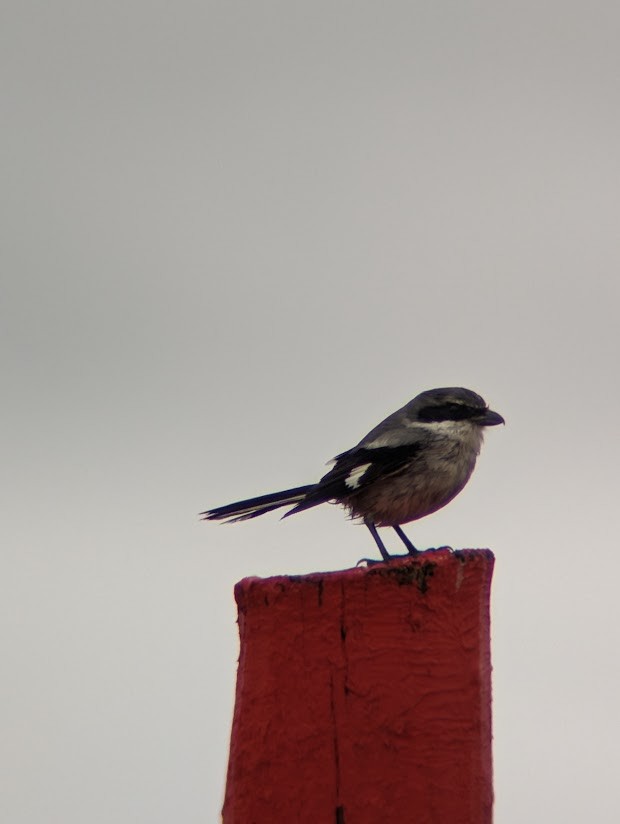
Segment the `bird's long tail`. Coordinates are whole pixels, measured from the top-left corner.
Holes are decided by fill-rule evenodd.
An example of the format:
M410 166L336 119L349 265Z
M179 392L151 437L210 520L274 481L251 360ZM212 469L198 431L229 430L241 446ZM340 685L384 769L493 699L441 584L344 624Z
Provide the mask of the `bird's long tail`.
M314 485L309 485L273 493L233 503L206 511L201 514L204 520L221 520L231 523L251 519L286 505L295 505L300 503L310 491L314 489Z

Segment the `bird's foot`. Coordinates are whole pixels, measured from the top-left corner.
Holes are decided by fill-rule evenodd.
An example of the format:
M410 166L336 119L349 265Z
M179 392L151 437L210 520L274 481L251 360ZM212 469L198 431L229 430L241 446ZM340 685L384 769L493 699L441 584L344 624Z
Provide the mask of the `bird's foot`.
M389 562L405 559L410 559L412 556L411 552L406 554L398 555L390 555L386 558L379 559L363 558L358 561L356 565L357 566L364 564L367 566L374 566L380 564L391 563ZM417 554L422 554L418 552Z
M369 567L379 564L383 564L398 560L408 559L419 556L442 551L454 552L455 550L449 546L442 546L437 548L433 547L428 548L425 550L420 550L416 549L415 552L409 552L405 554L395 555L390 555L386 558L379 559L363 558L358 561L356 567L364 564Z

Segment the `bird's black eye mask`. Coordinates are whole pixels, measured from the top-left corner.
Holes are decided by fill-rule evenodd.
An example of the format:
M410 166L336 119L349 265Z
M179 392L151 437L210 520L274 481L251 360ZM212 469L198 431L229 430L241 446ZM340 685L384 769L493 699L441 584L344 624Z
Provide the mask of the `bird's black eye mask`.
M430 405L422 408L418 413L418 420L422 422L460 421L480 417L485 413L486 409L468 406L464 404L451 402L447 402L440 405Z

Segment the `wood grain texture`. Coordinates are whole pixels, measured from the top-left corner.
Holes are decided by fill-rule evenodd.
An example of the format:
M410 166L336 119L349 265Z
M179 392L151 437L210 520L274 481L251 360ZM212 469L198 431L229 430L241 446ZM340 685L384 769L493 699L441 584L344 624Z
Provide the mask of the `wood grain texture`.
M227 824L383 824L491 824L492 815L491 701L489 621L489 597L494 558L490 550L440 551L409 559L333 573L243 580L236 586L241 646L223 821Z

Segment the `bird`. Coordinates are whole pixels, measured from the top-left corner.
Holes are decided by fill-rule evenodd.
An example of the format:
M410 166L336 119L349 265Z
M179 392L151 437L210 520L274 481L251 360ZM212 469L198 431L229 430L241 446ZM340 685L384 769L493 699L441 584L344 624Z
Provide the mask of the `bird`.
M282 507L290 506L284 518L327 502L343 505L352 519L360 519L369 530L385 563L396 557L389 554L377 529L391 526L405 546L409 556L420 553L402 529L402 525L423 518L448 504L464 487L472 474L483 440L485 428L505 423L504 417L490 409L482 397L471 390L459 386L423 391L368 432L355 446L332 459L333 466L318 482L228 504L201 512L202 519L232 523L251 519Z

